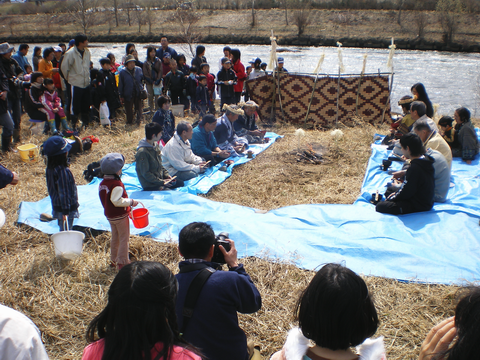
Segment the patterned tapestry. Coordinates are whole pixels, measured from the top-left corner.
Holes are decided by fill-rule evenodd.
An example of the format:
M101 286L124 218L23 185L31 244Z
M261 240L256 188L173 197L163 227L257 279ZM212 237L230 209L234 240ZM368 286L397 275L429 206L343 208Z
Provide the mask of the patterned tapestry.
M382 116L387 123L391 121L389 93L389 81L388 76L377 75L340 77L340 87L338 87L338 77L318 77L313 98L306 123L305 119L314 88L315 76L301 75L280 74L279 86L280 90L276 90L275 110L274 119L282 121L284 117L286 122L294 124L305 124L312 127L323 127L330 128L335 126L337 102L337 90L340 89L339 100L338 121L345 124L352 123L352 118L356 115L371 124L378 124L382 122ZM260 78L247 81L246 85L252 100L259 104L259 112L262 120L267 120L271 118L273 90L273 78L271 74ZM282 115L279 99L280 94L283 111Z

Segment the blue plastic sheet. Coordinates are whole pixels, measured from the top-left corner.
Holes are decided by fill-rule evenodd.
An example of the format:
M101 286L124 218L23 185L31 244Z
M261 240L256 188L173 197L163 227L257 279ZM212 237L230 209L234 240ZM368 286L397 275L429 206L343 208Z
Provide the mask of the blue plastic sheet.
M452 187L446 204L435 204L434 209L428 212L399 216L379 214L368 201L373 191L383 188L390 176L379 169L380 162L388 155L385 147L373 145L362 189L362 196L352 205L302 205L285 207L265 213L259 212L252 208L226 203L216 202L188 193L177 191L149 192L139 191L137 182L130 183L130 175L124 176L129 196L142 202L150 211L150 225L144 229L131 228L133 234L148 235L159 240L176 240L182 227L193 221L204 221L210 223L216 232L227 231L235 241L240 256L264 255L274 258L294 260L298 266L313 269L324 263L344 261L347 266L359 273L400 279L441 283L457 283L480 280L479 183L478 159L471 165L466 165L455 159L453 165ZM78 187L81 217L74 224L102 230L110 230L97 195L98 181L88 185ZM39 213L50 210L50 199L46 198L36 203L22 203L18 222L27 224L47 233L57 232L56 224L38 222ZM130 174L130 168L124 172Z

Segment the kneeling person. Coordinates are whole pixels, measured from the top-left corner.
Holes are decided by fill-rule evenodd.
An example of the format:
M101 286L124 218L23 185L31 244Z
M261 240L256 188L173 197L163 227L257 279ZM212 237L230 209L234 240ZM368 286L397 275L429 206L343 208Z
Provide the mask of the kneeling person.
M435 188L433 160L429 155L425 156L425 149L419 136L415 134L410 133L400 137L400 142L403 155L412 161L405 175L405 180L399 190L388 196L387 200L381 202L376 205L376 211L396 215L405 214L430 210L433 206L434 200L434 188Z
M206 163L201 157L194 155L191 148L189 140L192 139L193 131L192 125L186 121L182 121L177 125L176 130L172 139L170 139L162 150L162 164L171 176L175 176L181 180L186 181L195 177L200 173L204 171Z
M209 360L245 360L249 359L246 335L238 325L237 311L243 313L252 313L258 311L261 307L261 299L260 294L242 265L237 263L237 252L233 241L229 240L231 248L228 252L221 246L219 246L230 271L214 270L219 268L219 264L211 262L214 252L215 235L212 229L207 223L195 222L184 227L179 234L179 252L186 260L179 263L180 273L176 275L179 287L176 303L176 309L179 328L188 342L201 349ZM196 275L200 273L206 268L212 274L204 283L197 300L191 317L184 317L184 307L191 283L198 285Z
M163 129L161 125L157 123L150 123L145 126L145 131L146 137L140 141L137 148L137 152L135 156L136 160L136 172L143 190L148 191L153 191L177 188L184 185L183 181L179 179L175 179L171 177L162 165L161 152L158 146L158 142L161 138Z

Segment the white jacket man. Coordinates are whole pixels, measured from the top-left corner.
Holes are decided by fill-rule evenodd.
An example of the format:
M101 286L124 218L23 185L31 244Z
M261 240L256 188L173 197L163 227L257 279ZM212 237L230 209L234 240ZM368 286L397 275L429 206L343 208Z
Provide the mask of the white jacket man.
M173 138L170 139L162 150L162 165L168 172L170 176L175 176L181 180L186 181L195 177L200 173L204 171L206 163L201 157L197 156L192 152L189 140L192 138L193 133L193 129L190 123L183 121L178 124L175 132Z

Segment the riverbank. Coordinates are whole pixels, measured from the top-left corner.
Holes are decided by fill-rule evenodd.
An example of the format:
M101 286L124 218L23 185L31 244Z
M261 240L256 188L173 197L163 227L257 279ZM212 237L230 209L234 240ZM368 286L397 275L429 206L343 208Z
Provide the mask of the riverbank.
M346 47L375 48L388 48L391 38L394 37L397 49L450 51L455 52L480 52L480 14L465 14L458 17L459 25L452 44L448 44L443 41L443 31L438 20L438 12L403 11L400 15L396 10L309 10L308 24L303 35L298 36L298 30L293 21L294 11L289 11L285 16L285 9L256 10L255 26L251 27L252 19L252 10L206 10L192 11L199 20L192 24L189 35L202 43L219 44L269 44L272 29L280 46L334 46L338 40ZM115 28L115 22L111 11L101 11L91 14L91 25L87 30L90 42L118 42L159 43L162 35L168 36L174 44L185 42L184 32L181 23L175 18L173 10L150 10L147 18L130 14L131 22L129 27L124 12L119 15L119 26ZM0 28L0 40L14 43L66 42L83 29L71 14L36 14L34 15L11 15L3 17L4 26ZM417 36L423 30L423 37Z

